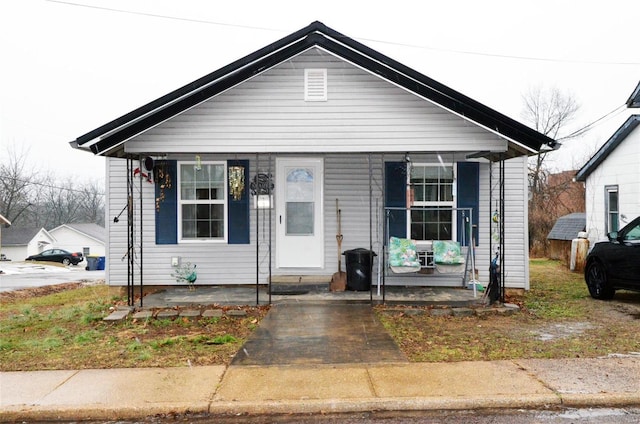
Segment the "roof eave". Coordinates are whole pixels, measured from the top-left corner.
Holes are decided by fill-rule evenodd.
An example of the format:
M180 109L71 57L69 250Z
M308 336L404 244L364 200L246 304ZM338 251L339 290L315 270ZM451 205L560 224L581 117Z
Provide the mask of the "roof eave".
M588 177L609 155L640 123L640 115L636 114L630 116L605 143L587 162L576 174L575 179L578 181L584 182Z

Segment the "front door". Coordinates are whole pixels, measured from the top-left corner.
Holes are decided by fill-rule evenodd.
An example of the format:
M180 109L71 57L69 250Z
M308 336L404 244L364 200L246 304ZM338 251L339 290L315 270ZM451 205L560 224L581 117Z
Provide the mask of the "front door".
M306 158L276 158L276 267L281 268L322 268L324 264L323 211L323 160Z

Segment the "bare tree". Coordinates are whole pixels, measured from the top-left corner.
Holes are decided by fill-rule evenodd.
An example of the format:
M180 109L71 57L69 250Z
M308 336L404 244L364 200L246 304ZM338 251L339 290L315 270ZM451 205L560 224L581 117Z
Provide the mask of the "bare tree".
M575 119L580 108L579 104L570 92L563 92L556 88L545 89L538 86L529 90L523 97L524 104L522 114L523 119L537 131L559 142L570 138L562 135L563 131ZM545 160L552 150L545 150L535 156L529 167L530 186L534 193L545 189L545 177L548 171L545 167Z
M28 151L23 149L18 151L14 148L7 147L4 159L0 164L0 213L8 219L15 225L19 225L25 222L31 209L33 208L37 193L38 172L27 165Z
M82 196L80 208L83 222L89 222L98 224L104 226L105 216L105 202L104 185L95 179L84 183L80 189Z
M76 177L57 178L52 172L42 169L28 166L28 150L18 150L8 147L0 162L0 213L11 221L14 226L23 227L30 227L50 229L65 223L97 223L104 226L104 185L100 182L90 180L78 183Z
M549 180L550 172L545 161L549 155L554 152L550 148L542 151L529 161L529 233L530 247L532 254L544 255L547 253L548 243L546 238L557 218L563 214L574 212L576 207L574 202L565 200L561 202L559 199L565 199L564 193L571 193L575 196L571 177L556 178L552 184ZM550 137L558 142L568 140L576 136L565 135L569 125L574 121L577 116L580 106L574 96L567 92L563 92L556 88L544 89L540 87L536 87L529 90L523 97L523 105L522 118L537 131ZM563 204L571 204L571 207L562 208ZM561 148L561 143L557 143L557 148Z

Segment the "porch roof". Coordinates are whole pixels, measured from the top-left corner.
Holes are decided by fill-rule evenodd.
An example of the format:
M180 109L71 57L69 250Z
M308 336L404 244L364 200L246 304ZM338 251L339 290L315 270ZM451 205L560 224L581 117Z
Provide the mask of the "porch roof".
M535 153L544 145L554 146L556 142L552 139L396 61L316 21L306 27L267 46L126 114L87 133L70 142L72 147L90 151L97 155L112 156L124 156L124 143L133 137L178 114L315 46L320 47L370 72L473 122L519 145L521 149Z

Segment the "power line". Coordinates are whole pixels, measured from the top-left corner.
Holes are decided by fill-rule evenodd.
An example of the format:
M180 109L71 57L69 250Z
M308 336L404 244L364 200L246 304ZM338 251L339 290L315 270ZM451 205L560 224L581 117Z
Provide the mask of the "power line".
M571 59L512 55L464 50L439 48L435 47L397 42L361 37L355 37L361 40L366 41L390 45L449 53L515 60L582 64L603 65L638 66L640 62L610 61L604 61L581 59ZM172 20L195 23L246 29L276 32L287 32L280 29L247 25L235 24L199 19L188 18L122 9L90 5L85 4L59 0L46 0L50 2L78 7L135 15Z
M235 24L230 24L221 22L197 19L180 17L143 12L99 6L90 5L72 2L57 0L45 0L53 3L57 3L66 5L113 12L136 15L165 19L188 22L214 25L248 29L253 29L277 32L285 32L281 30L271 28L245 25Z
M617 112L622 112L626 108L626 104L624 104L619 106L597 119L577 130L565 136L558 138L557 141L564 140L575 137L579 136L588 131L598 123L603 120Z
M4 178L24 183L38 186L67 191L79 193L83 194L87 194L86 191L65 187L48 184L39 182L35 182L14 177L6 176ZM101 192L99 193L93 193L102 197L106 193Z

